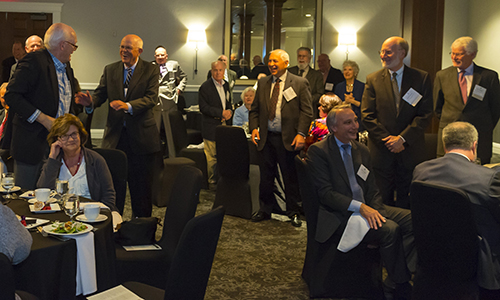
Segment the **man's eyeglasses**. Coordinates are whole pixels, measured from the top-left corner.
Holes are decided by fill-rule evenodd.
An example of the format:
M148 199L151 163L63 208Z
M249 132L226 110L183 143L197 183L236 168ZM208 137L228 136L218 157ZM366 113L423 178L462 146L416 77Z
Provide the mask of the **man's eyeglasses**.
M78 45L76 45L68 41L64 41L69 44L73 47L73 48L75 52L78 48Z
M61 140L65 142L69 140L70 136L72 140L76 140L79 136L79 133L77 132L73 132L72 134L68 135L63 135L59 137Z

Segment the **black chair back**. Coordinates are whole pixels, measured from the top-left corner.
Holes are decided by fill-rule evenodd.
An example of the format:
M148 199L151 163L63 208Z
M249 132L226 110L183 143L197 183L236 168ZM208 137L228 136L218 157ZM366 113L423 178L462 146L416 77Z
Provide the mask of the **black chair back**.
M229 126L217 126L216 131L216 140L217 162L220 177L226 177L234 179L249 179L249 167L250 163L249 159L249 147L245 133L242 128Z
M124 207L126 194L128 169L127 156L123 151L117 149L97 148L92 149L100 154L105 160L107 164L111 174L116 195L116 206L121 214L123 214Z
M15 283L13 270L11 262L5 254L0 253L0 300L15 300Z
M178 155L182 149L188 146L188 138L186 126L185 122L180 111L175 110L169 112L169 117L170 125L172 132L172 136L176 155Z
M211 270L225 212L223 206L189 220L183 232L170 267L165 293L164 300L200 300L204 299L207 284Z
M467 194L460 190L453 188L425 182L416 181L411 184L411 200L413 229L418 257L417 269L414 281L414 292L416 299L471 299L470 294L475 294L479 245L476 226L473 218L471 204Z

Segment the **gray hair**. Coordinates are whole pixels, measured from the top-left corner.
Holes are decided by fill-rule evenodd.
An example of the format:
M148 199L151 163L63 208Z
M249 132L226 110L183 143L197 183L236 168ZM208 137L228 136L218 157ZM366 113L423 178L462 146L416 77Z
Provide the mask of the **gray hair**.
M327 116L327 121L326 119L327 126L330 132L333 132L332 128L335 126L336 126L337 120L337 115L341 110L348 109L352 110L351 105L349 104L339 104L341 105L334 106L330 111Z
M271 55L274 52L281 51L281 56L280 56L283 61L288 61L288 62L290 61L288 53L284 50L280 49L276 49L270 52Z
M467 122L459 122L461 121L448 124L443 130L442 135L443 145L445 150L448 151L455 149L468 150L472 149L474 142L478 141L478 133L475 127L471 124Z
M357 78L357 76L359 73L359 68L358 64L354 61L350 60L345 60L342 66L344 68L348 66L352 67L352 68L354 71L354 77Z
M477 42L471 37L466 36L456 39L452 44L451 48L456 48L463 47L465 51L468 55L475 53L478 51L478 46Z
M250 87L245 88L241 94L241 99L244 101L245 94L250 91L253 91L255 94L255 90L252 86L248 86Z
M406 57L409 51L409 45L407 41L403 38L399 38L397 43L399 46L400 47L405 51L405 56L403 57Z
M63 23L55 23L49 27L45 34L44 38L44 42L45 46L49 51L57 48L61 42L65 41L71 38L72 33L74 32L71 27Z
M333 108L337 106L342 104L342 101L337 95L333 94L323 94L319 100L319 105L321 105L322 109L325 114L328 114L331 110Z
M306 47L301 47L297 49L297 54L301 51L307 51L310 57L311 55L312 57L312 52L310 48Z

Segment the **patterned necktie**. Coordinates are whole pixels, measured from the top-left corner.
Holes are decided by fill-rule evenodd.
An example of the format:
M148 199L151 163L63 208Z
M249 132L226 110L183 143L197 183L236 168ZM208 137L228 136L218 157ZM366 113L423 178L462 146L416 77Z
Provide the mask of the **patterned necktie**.
M124 88L128 88L129 86L130 81L132 76L132 68L127 68L127 76L124 84Z
M468 95L467 94L467 82L465 78L465 70L462 70L459 75L459 82L461 93L463 100L464 104L468 103L467 102Z
M394 72L392 74L392 81L391 79L393 91L395 100L396 108L397 113L399 114L399 110L401 99L399 88L396 76L398 75L396 74L398 73Z
M282 81L278 78L277 78L273 89L271 98L270 102L269 111L269 119L270 121L274 120L276 113L276 107L277 105L280 88L280 81Z
M349 147L352 147L348 144L344 144L343 143L342 148L344 152L343 158L344 164L348 177L352 193L352 196L354 200L360 201L364 203L364 199L363 192L356 179L356 176L354 172L353 162L351 156L350 156L348 151Z
M300 69L299 72L299 76L302 77L303 77L303 75L305 71L306 70Z

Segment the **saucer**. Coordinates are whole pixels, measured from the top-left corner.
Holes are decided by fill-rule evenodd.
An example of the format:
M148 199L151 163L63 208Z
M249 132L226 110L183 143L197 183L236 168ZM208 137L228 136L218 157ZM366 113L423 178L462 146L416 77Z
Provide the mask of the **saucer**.
M84 216L86 215L82 214L75 217L75 219L79 221L91 223L95 223L104 221L108 219L109 218L105 215L99 214L97 218L93 220L89 220Z

